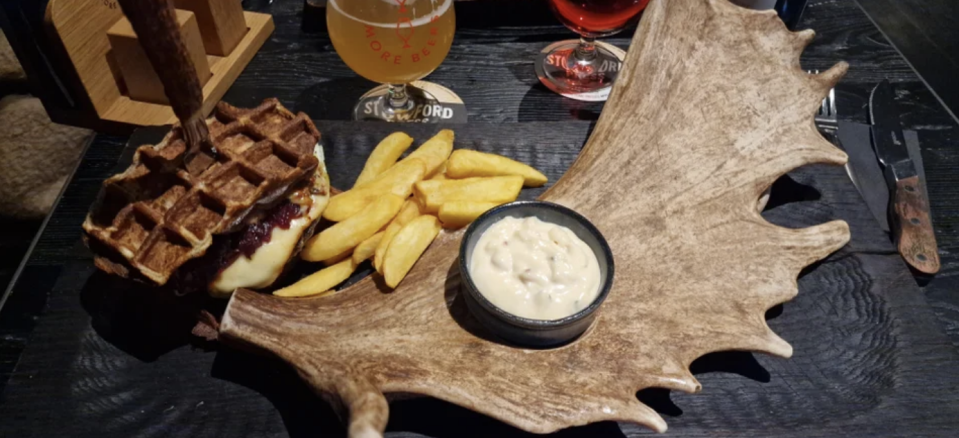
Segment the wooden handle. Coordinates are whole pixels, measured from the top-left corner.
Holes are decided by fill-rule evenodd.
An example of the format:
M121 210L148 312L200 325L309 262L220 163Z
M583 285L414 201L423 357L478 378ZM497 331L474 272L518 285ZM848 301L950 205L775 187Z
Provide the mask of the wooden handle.
M921 189L918 176L915 176L897 181L891 204L891 216L894 234L899 251L905 260L918 271L928 274L934 274L939 271L940 267L936 240L931 221L928 203Z
M175 114L181 123L192 155L204 144L212 148L207 127L202 112L203 96L196 69L182 40L174 8L170 0L119 0L119 4L130 22L146 55L164 87L164 91Z

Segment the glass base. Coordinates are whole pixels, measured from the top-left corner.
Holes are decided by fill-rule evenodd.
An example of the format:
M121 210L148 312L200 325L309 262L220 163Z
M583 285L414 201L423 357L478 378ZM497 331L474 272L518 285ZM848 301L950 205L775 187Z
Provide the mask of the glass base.
M571 99L596 102L607 100L612 86L621 69L625 54L623 50L604 42L595 42L595 55L588 61L578 60L574 53L580 45L580 40L567 40L552 44L543 49L535 64L538 77L543 84L553 91Z
M382 121L396 123L466 123L467 117L466 108L462 101L457 95L447 88L437 84L424 81L416 81L407 85L406 90L408 97L407 104L400 108L394 108L389 101L389 86L385 84L373 89L362 96L353 111L353 119L359 121Z

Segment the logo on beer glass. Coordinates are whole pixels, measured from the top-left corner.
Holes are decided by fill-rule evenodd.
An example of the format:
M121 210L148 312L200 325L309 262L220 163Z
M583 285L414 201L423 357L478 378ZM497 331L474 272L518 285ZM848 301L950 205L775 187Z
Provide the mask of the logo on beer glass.
M418 63L431 55L432 48L436 46L440 29L434 24L441 18L434 14L429 19L429 29L420 29L420 31L427 30L430 37L423 41L421 47L414 47L411 43L417 31L416 21L423 21L423 17L415 21L411 9L406 7L407 0L391 0L399 7L398 11L399 15L396 22L394 35L402 44L403 53L392 53L384 47L382 38L391 38L389 34L383 36L383 30L371 25L365 25L365 34L368 41L368 48L377 54L381 61L399 65L406 63Z
M608 73L618 73L621 69L623 62L615 59L604 59L594 64L585 64L581 66L574 62L570 62L570 57L574 51L571 50L551 52L546 57L546 63L558 68L567 68L570 74L583 79L588 79Z

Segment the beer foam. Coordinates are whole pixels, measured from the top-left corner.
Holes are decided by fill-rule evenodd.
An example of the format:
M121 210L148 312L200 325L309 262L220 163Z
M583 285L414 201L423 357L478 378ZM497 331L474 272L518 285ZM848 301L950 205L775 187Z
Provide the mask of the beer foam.
M442 4L438 7L434 7L432 12L425 16L414 19L410 22L412 27L417 27L429 24L434 16L438 17L444 15L451 6L454 0L443 0ZM353 20L373 27L388 28L392 29L397 27L397 23L376 23L361 19L345 12L338 6L338 2L343 1L352 1L350 0L328 0L328 5L330 5L343 15ZM403 6L410 7L415 4L418 0L406 0ZM381 0L387 3L399 7L398 0ZM429 0L435 5L436 0Z

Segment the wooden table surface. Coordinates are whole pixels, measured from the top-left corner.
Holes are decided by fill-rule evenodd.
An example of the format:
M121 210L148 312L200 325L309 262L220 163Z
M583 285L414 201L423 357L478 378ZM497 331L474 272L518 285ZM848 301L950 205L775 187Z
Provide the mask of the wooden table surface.
M782 427L778 435L813 436L952 436L959 424L948 398L959 386L959 248L959 131L955 122L853 0L812 0L799 27L816 29L818 36L802 57L803 68L824 70L841 59L851 64L849 73L837 88L841 120L865 122L869 91L885 77L896 85L903 126L919 133L943 269L933 281L915 280L896 255L839 169L800 169L776 184L784 191L803 194L806 186L816 186L828 208L811 201L800 208L775 210L766 217L800 226L805 220L846 219L854 230L851 246L803 274L798 301L772 311L770 325L797 348L797 356L787 362L739 352L711 355L693 365L705 389L699 396L647 390L640 398L664 414L675 436L766 436ZM223 436L227 433L256 436L311 436L341 433L330 410L278 362L221 349L214 355L191 347L210 348L176 332L143 334L150 342L141 344L137 334L116 335L130 324L116 307L90 293L90 282L111 287L111 280L90 273L89 255L79 239L81 222L102 181L116 166L128 138L101 135L93 142L43 230L0 312L0 436L42 435L40 430L58 430L67 436L84 436L100 426L111 436ZM457 3L457 36L447 60L428 78L458 92L469 109L469 133L480 146L483 129L519 136L529 133L556 147L557 156L512 145L490 146L505 153L531 154L530 159L543 166L568 166L603 106L560 98L537 83L532 61L543 46L574 35L556 22L544 1L489 0ZM278 28L223 100L239 106L253 106L266 97L278 97L287 107L308 112L336 145L334 161L344 168L355 167L383 128L376 128L349 148L342 145L357 138L357 125L346 123L353 101L374 85L355 76L334 52L321 17L304 16L300 0L277 0L256 8L273 13ZM501 424L439 401L424 399L393 404L389 436L527 436ZM151 321L140 327L187 326L192 315L176 313L179 306L163 300L143 303L162 324ZM158 393L132 394L123 390L125 368L147 364ZM57 369L43 369L44 362L88 369L94 378L65 381L54 390L37 382ZM563 436L633 436L646 432L633 426L609 423L561 432ZM123 418L122 424L57 424L66 407L70 418ZM825 320L837 314L836 325L810 323L801 312L819 308ZM204 368L187 371L162 367L173 360L202 363ZM110 349L99 362L76 354L76 349ZM856 286L854 295L833 296L823 291L841 290L837 285ZM811 387L791 387L795 375L805 373ZM605 40L626 49L629 34ZM804 392L823 395L800 403L792 399ZM192 388L208 392L206 397L180 397ZM862 423L827 420L837 415L862 419ZM82 404L61 400L86 393ZM812 414L828 417L816 425ZM538 144L527 137L516 144ZM854 316L848 325L838 315Z

